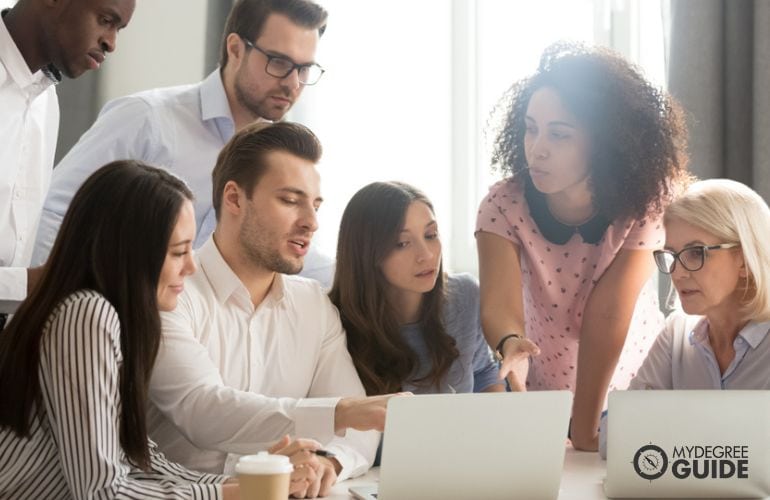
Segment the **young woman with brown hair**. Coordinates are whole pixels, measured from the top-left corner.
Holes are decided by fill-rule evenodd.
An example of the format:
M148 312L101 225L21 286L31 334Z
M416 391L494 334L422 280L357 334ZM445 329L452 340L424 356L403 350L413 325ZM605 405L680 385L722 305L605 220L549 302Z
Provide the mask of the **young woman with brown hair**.
M478 286L470 275L445 275L442 262L441 242L432 205L425 195L409 185L396 182L377 182L360 189L347 204L340 226L335 279L330 297L339 310L348 337L348 348L368 395L405 391L420 393L502 391L503 386L497 376L497 369L480 329Z

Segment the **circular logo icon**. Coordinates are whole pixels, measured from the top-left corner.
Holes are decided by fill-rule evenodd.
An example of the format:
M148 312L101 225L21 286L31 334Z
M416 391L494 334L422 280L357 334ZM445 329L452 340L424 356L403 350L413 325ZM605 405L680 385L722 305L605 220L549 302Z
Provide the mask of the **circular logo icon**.
M632 462L635 470L638 475L643 478L651 481L660 477L666 472L668 465L668 458L663 449L653 444L649 444L642 447L637 451Z

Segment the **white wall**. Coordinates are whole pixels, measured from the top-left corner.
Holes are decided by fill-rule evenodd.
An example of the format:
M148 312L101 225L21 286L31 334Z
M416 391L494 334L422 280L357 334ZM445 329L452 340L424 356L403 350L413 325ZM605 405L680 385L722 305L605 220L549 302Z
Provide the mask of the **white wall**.
M207 8L207 0L138 0L131 23L119 34L117 44L118 50L109 55L100 72L100 105L113 98L151 88L198 82L204 75L205 49L204 45Z

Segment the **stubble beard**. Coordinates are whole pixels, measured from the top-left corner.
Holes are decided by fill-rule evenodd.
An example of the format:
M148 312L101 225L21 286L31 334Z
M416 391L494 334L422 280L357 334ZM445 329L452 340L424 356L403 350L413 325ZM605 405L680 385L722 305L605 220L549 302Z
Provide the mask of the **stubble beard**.
M290 107L284 111L271 108L267 103L268 96L264 96L261 100L255 100L247 91L242 82L241 73L240 69L234 81L234 87L237 101L242 108L250 113L254 120L263 119L273 121L280 121L288 111ZM284 92L281 93L288 98Z
M282 239L270 231L260 229L264 226L258 223L258 217L250 209L240 230L239 242L244 255L255 266L282 274L293 275L300 273L303 268L304 260L293 261L281 256L279 249L273 246Z

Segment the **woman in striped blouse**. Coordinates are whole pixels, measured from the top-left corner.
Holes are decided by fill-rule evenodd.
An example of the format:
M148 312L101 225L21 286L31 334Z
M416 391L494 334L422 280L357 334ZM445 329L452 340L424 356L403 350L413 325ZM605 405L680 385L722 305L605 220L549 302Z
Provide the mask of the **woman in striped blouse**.
M74 197L50 257L45 274L0 337L0 498L225 498L238 498L238 484L224 484L225 477L193 472L167 461L147 437L145 417L148 383L160 339L159 310L173 310L185 276L195 271L190 248L196 231L191 193L184 183L164 171L132 161L118 161L105 166L89 178Z

